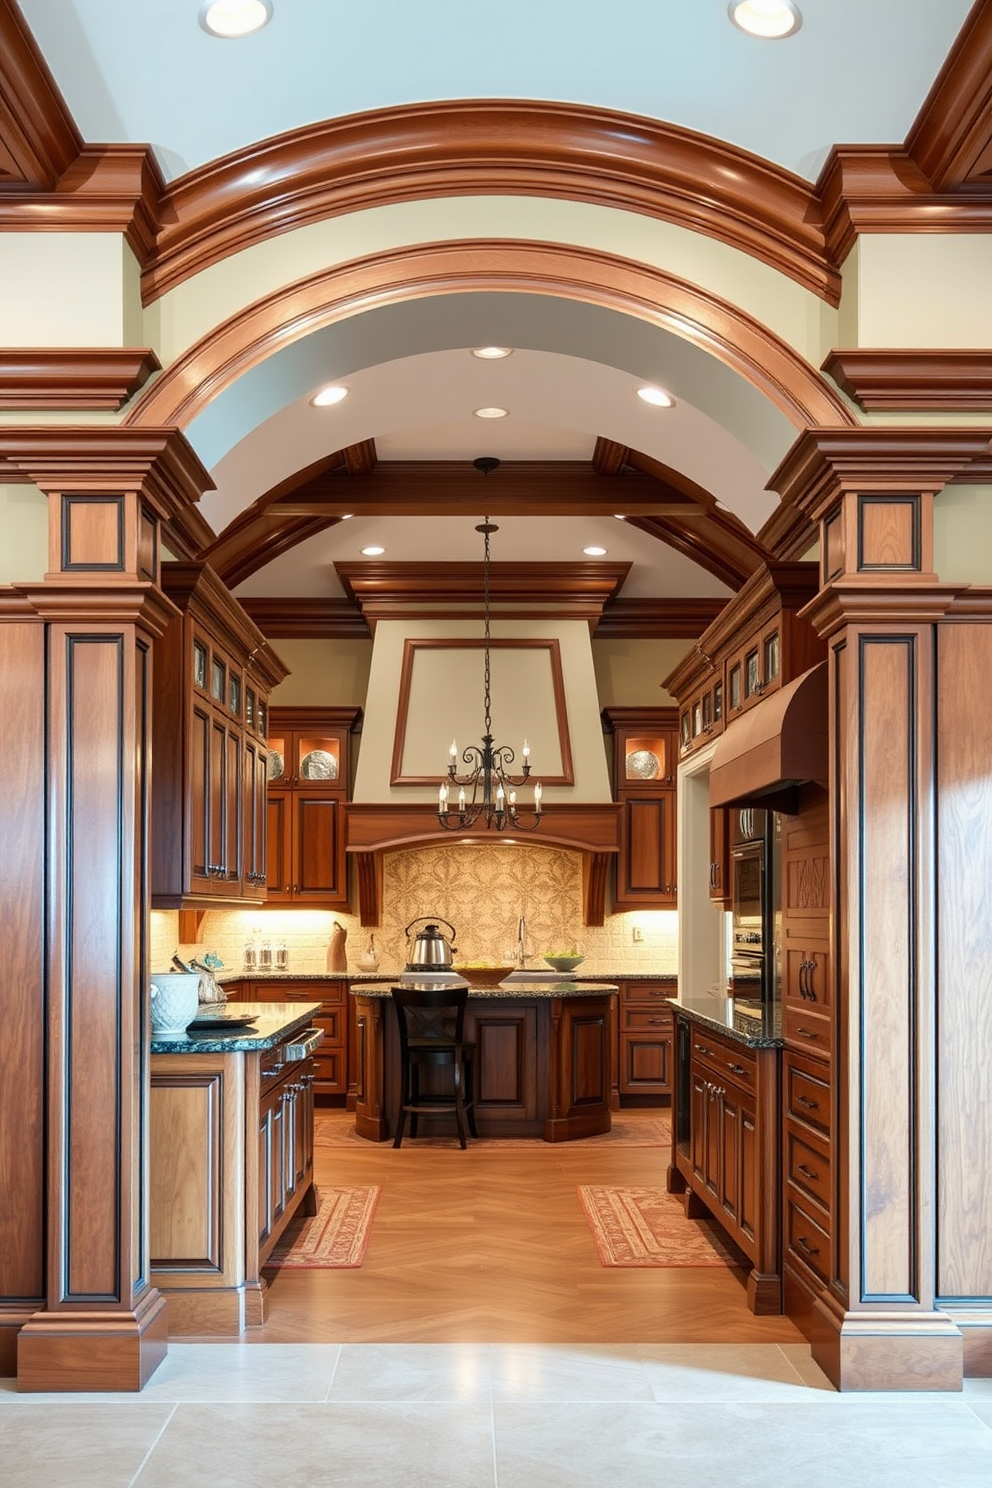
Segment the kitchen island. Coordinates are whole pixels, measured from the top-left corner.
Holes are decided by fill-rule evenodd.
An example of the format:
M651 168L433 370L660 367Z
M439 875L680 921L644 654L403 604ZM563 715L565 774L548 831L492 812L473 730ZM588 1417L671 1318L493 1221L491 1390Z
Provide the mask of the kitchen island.
M610 1131L616 984L604 982L517 980L512 985L470 986L464 1037L476 1045L475 1116L480 1139L541 1137L548 1142L571 1141ZM388 1141L394 1135L400 1089L399 1034L391 996L392 982L353 986L357 1048L356 1134L374 1142ZM452 1135L453 1126L448 1118L420 1116L419 1135Z
M265 1321L266 1285L261 1269L294 1214L317 1212L313 1178L313 1053L324 1035L311 1025L320 1003L238 1003L216 1013L230 1021L215 1028L191 1029L184 1035L153 1036L151 1046L149 1231L152 1281L167 1296L169 1334L236 1334Z

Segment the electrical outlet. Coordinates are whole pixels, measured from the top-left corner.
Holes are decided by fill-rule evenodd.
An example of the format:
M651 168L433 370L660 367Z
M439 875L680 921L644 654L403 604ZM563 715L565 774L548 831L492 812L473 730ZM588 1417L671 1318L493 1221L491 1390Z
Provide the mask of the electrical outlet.
M632 927L632 942L635 944L641 944L643 941L643 931L641 927L636 925Z

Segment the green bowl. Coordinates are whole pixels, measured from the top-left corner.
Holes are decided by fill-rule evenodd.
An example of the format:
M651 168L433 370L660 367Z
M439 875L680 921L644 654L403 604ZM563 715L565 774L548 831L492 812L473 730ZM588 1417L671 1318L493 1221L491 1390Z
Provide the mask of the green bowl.
M572 972L584 961L585 957L580 955L574 956L545 956L544 960L553 970L561 972Z

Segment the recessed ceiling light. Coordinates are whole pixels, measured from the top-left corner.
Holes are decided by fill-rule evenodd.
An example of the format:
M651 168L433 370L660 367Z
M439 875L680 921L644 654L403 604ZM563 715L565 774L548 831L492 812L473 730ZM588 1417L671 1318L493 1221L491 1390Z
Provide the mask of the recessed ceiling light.
M272 17L272 0L205 0L201 5L198 19L201 27L211 35L225 39L234 39L254 33L266 25Z
M512 354L512 348L496 346L485 346L483 347L475 348L471 350L471 355L477 358L487 360L493 360L504 359Z
M782 39L796 33L802 24L802 15L793 0L731 0L727 10L731 21L747 34L764 39Z
M508 416L508 410L497 407L485 407L474 410L474 416L485 419L499 419Z
M333 406L343 401L349 395L350 389L342 385L328 385L318 391L310 400L311 404L316 407L326 407Z
M365 547L361 550L363 556L381 556L386 550L381 546L374 545Z
M603 556L607 553L607 549L601 546L588 546L583 549L583 553L588 556L593 557Z
M669 408L674 406L674 399L662 389L654 386L643 386L637 389L637 396L643 401L654 407Z

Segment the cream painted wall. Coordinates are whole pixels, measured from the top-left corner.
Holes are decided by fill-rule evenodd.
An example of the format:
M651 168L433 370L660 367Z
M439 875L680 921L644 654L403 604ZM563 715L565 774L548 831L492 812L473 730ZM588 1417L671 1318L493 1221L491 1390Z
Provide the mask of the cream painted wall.
M674 706L676 702L661 685L661 678L668 676L695 643L684 640L599 640L593 639L592 650L600 707L641 706L649 707Z
M843 347L868 347L987 348L992 342L992 234L867 234L859 237L843 268L844 291L839 328Z
M271 694L270 706L365 706L373 645L372 640L277 640L272 646L291 673Z
M48 568L48 502L42 492L32 485L0 485L0 583L5 584L36 582L41 580Z
M482 636L481 622L381 621L377 624L354 795L355 801L417 801L437 799L436 787L394 787L389 784L404 643L406 637L473 638ZM611 797L587 623L563 620L492 621L492 638L559 639L575 781L574 787L555 786L548 791L546 800L608 801ZM507 742L518 751L526 735L533 745L532 763L536 777L542 774L542 762L526 694L509 699L500 715L493 711L493 731L498 743ZM431 726L436 732L425 746L436 760L439 775L447 763L447 750L452 734L452 709L441 696ZM478 652L474 652L476 669L474 680L464 682L473 724L470 735L459 740L459 747L479 741L483 732L482 694ZM453 680L450 691L453 698L458 685Z
M0 342L8 346L43 347L115 347L146 344L137 295L137 269L133 255L121 235L106 233L52 233L0 233Z
M944 489L936 498L934 512L934 569L942 582L989 585L992 579L992 486L953 485Z
M817 366L837 340L837 314L816 296L760 261L705 235L630 212L578 202L490 196L441 199L397 204L351 213L272 237L212 266L168 293L145 311L147 336L166 366L219 322L277 289L352 259L413 244L435 243L486 235L497 223L499 238L571 244L614 254L665 270L737 305L769 327Z

